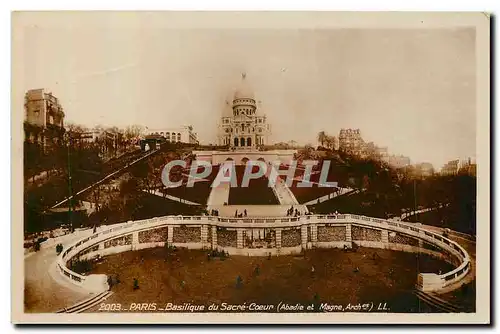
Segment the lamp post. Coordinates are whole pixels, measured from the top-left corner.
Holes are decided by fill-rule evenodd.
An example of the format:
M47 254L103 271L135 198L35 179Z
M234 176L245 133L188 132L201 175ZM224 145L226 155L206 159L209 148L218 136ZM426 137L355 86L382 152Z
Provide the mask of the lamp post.
M72 233L74 232L72 220L72 187L71 165L71 159L70 150L72 141L71 132L67 132L65 135L67 140L67 153L68 175L68 223L70 227L70 232Z
M415 221L416 224L417 220L417 216L418 218L416 211L417 213L417 206L416 189L416 180L414 177L413 181L413 185L414 201Z

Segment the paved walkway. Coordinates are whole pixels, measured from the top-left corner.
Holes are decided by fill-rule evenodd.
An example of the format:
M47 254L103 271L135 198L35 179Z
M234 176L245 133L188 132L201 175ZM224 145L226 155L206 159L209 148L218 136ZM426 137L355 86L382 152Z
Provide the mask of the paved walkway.
M448 238L456 242L466 250L471 260L471 269L469 273L460 282L451 285L444 289L439 292L439 294L443 294L454 290L461 286L461 285L469 283L476 279L476 242L468 238L462 237L463 233L456 232L454 231L450 231ZM428 225L422 225L420 226L428 230L442 235L445 229L444 228Z
M405 213L404 212L401 216L401 220L407 219L408 218L414 215L428 212L437 210L438 209L443 208L448 206L450 204L442 204L440 205L435 207L425 208L418 210Z
M215 207L224 205L224 203L229 203L230 182L221 182L220 184L215 187L212 188L207 202L207 206L209 211L215 208Z
M150 151L144 155L140 156L139 158L112 172L104 177L100 180L94 183L79 191L75 194L57 203L50 208L53 209L67 202L71 198L75 198L84 193L88 191L96 186L110 181L121 173L128 169L132 166L154 155L161 151L158 149L156 150Z
M62 243L65 249L74 242L92 233L92 229L88 229L54 239L50 246L42 248L41 250L24 258L25 281L24 302L26 313L45 313L54 312L61 309L75 304L93 295L93 294L63 279L57 271L55 263L57 256L55 248L57 243ZM105 226L103 229L110 228Z
M165 198L168 199L182 203L190 205L195 205L199 206L201 204L194 202L190 201L177 197L167 194L165 194L157 190L154 190L151 192L147 190L143 190L143 192L144 192L155 195L159 197Z
M251 218L262 218L269 217L274 219L278 217L285 218L294 218L292 217L286 217L286 213L288 209L290 209L291 205L217 205L213 206L210 206L209 209L215 209L219 211L219 216L225 218L234 218L235 212L238 211L238 213L244 213L244 210L247 210L247 217L238 218L238 219ZM303 205L294 205L293 207L299 210L303 216L307 211L307 207Z
M337 191L333 191L333 189L331 193L312 200L305 203L303 204L306 205L313 205L318 204L336 197L350 193L351 195L354 194L353 189L351 188L343 188L339 187Z
M277 177L275 182L272 186L272 191L273 189L275 195L278 199L281 205L299 205L299 203L294 195L284 181L279 177Z

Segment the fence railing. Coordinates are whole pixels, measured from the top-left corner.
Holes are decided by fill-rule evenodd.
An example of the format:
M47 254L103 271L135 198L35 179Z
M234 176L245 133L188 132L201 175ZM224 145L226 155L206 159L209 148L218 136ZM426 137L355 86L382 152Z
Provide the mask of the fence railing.
M449 272L438 276L443 283L443 288L461 279L470 271L471 265L470 257L464 248L457 243L441 235L410 223L399 222L351 214L333 214L329 215L308 215L297 217L250 217L240 218L205 216L166 216L127 222L84 238L76 242L60 254L57 263L60 272L76 284L81 285L87 278L67 268L66 263L86 249L97 245L107 240L138 231L156 228L162 225L176 225L180 224L191 225L198 225L203 224L222 227L239 228L276 228L297 227L316 223L323 224L353 224L367 227L399 232L420 239L456 256L460 263L458 267Z

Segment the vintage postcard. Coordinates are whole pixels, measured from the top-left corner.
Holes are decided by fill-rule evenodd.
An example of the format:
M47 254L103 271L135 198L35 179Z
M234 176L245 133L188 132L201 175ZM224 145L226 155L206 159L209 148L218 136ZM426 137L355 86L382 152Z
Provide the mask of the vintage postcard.
M489 43L490 17L483 13L180 12L16 12L12 14L12 322L19 323L301 323L314 324L417 323L486 324L490 322L490 124Z

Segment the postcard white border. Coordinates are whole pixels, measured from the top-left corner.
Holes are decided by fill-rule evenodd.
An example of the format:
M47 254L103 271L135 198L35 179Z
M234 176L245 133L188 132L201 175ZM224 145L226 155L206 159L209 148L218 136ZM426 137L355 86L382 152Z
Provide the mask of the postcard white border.
M24 314L22 300L24 284L23 267L15 263L23 263L22 240L22 218L17 213L22 213L22 121L23 115L13 114L11 118L12 142L12 205L11 212L17 214L11 223L12 229L11 241L12 257L12 321L16 323L106 323L239 323L333 323L337 324L350 323L413 323L488 323L490 318L490 134L490 114L489 53L490 24L488 15L483 13L416 13L404 12L398 13L380 12L374 13L332 12L241 12L237 13L225 12L195 13L178 12L174 13L150 12L142 14L150 16L142 22L154 22L170 28L237 28L312 29L351 28L420 28L427 29L472 26L476 27L477 99L477 162L478 166L477 237L476 264L477 282L477 312L472 314L368 314L362 313L296 314L264 314L260 313L230 314L153 314L149 313L133 314ZM41 19L45 20L50 19L52 25L64 25L74 19L74 15L109 15L113 13L90 13L80 12L66 13L64 17L54 12L36 13L32 12L12 13L13 38L19 37L20 27L27 24L34 24ZM16 54L23 51L18 44L12 43L12 68L23 65L16 62ZM15 77L12 77L12 97L16 89ZM168 15L167 19L158 19L160 15Z

